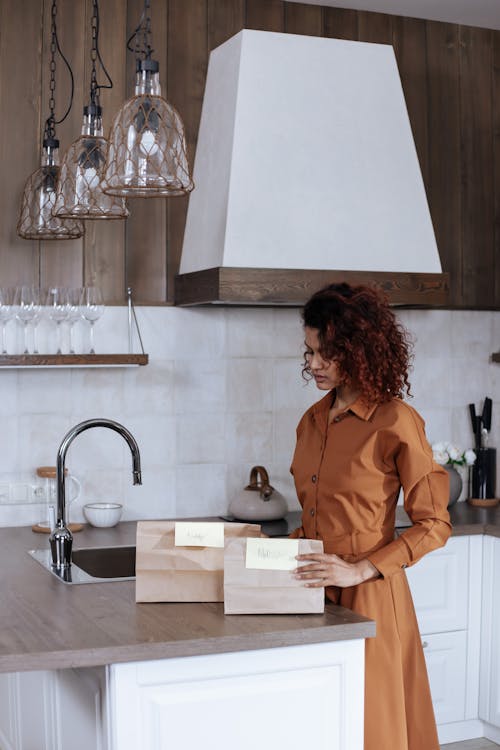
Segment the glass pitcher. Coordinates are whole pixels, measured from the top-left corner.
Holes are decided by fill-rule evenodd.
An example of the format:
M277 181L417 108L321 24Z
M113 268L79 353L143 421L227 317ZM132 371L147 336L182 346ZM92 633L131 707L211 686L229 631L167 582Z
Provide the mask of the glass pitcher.
M44 487L45 517L38 524L39 527L50 532L55 524L57 513L57 474L56 467L52 466L42 466L36 468L36 476L44 480L43 489ZM70 520L70 506L79 498L81 490L81 485L78 479L70 473L66 467L65 472L67 512L68 525L71 527Z

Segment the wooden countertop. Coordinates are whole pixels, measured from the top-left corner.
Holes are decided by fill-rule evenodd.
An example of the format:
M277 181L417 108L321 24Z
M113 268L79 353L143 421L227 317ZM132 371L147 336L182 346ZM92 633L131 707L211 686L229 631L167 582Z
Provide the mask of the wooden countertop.
M472 506L465 502L458 502L449 509L452 526L452 535L456 536L486 534L491 536L500 537L500 505L493 508L481 508ZM396 523L397 530L402 532L407 526L412 525L402 506L397 508Z
M0 528L0 672L53 669L102 665L112 663L239 651L371 637L375 634L375 623L340 607L328 604L324 615L224 616L222 604L135 603L135 581L127 581L70 585L61 582L28 554L29 549L47 549L48 536L33 533L29 527ZM126 522L112 529L96 529L88 527L74 535L74 547L122 545L135 543L136 522Z
M28 554L29 549L48 549L48 536L33 533L29 527L0 528L0 672L52 669L101 665L111 663L187 656L370 637L376 632L374 623L343 608L328 604L324 615L266 616L223 616L223 604L135 604L135 581L68 585L61 583ZM454 535L487 534L500 537L500 507L489 509L474 508L463 502L450 508ZM74 548L135 544L136 522L125 522L112 529L96 529L89 527L74 535ZM398 508L398 528L402 532L408 519L402 508ZM299 514L293 513L288 521L295 528Z

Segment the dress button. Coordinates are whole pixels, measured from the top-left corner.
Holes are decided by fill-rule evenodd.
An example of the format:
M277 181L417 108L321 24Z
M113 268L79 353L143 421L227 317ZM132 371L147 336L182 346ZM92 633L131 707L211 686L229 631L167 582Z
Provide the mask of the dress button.
M311 480L314 483L316 483L317 479L317 475L312 475Z
M315 510L316 509L312 508L310 510L310 515L313 516L315 515Z

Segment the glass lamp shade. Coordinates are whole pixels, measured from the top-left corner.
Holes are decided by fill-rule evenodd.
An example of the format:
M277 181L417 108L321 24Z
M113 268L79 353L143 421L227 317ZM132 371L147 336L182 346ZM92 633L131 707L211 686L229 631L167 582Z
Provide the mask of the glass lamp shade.
M105 194L102 189L108 145L107 141L102 135L101 112L99 107L97 113L89 112L93 107L85 107L82 134L70 147L63 157L61 165L54 211L54 216L65 218L98 219L123 219L129 215L124 199Z
M104 191L112 195L136 197L162 196L177 196L189 193L194 187L189 172L183 123L177 111L161 96L157 70L139 69L136 90L136 95L125 103L114 119L109 138L108 158L105 172Z
M56 188L60 169L57 163L58 142L52 140L52 144L57 143L57 147L44 141L41 167L32 174L26 182L23 194L17 230L18 235L25 239L41 239L45 240L68 239L77 239L85 233L82 223L73 219L63 219L53 216L53 211L56 198Z

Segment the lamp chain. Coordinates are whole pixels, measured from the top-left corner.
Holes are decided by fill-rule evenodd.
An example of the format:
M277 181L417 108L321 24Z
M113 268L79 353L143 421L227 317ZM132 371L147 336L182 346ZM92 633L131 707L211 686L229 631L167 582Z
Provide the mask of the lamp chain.
M128 40L126 46L129 51L135 52L136 59L150 59L154 51L151 45L151 19L150 10L151 0L144 0L144 5L140 20L138 25ZM135 50L131 46L131 42L135 37Z
M72 106L74 90L74 81L72 69L62 52L58 41L56 20L57 14L57 4L56 0L52 0L51 13L51 33L50 56L49 110L50 114L45 123L44 139L55 139L56 133L55 125L63 122L69 114ZM70 77L70 99L68 107L62 118L58 120L55 119L55 111L56 103L55 99L56 87L56 52L58 52L68 69Z
M102 60L99 49L99 28L100 24L98 0L93 0L93 8L91 22L91 34L92 38L91 51L91 77L90 96L91 104L99 106L100 89L105 88L109 89L113 88L113 82ZM108 84L99 84L97 80L97 62L98 60L108 81Z
M50 51L51 55L50 59L49 108L50 114L46 122L44 139L55 139L55 99L56 81L55 77L56 73L56 62L55 57L57 49L57 29L56 25L57 7L56 0L53 0L51 11L51 38Z

